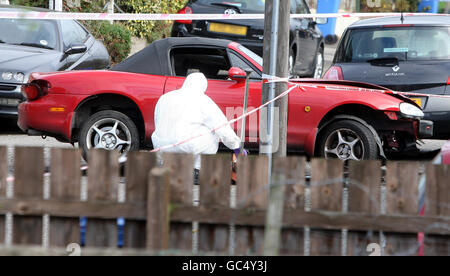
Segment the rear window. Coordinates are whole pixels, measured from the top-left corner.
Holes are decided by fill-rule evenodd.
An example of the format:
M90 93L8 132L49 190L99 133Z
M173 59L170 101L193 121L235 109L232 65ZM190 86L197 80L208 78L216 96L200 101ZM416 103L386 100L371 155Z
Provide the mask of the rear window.
M265 5L265 0L249 0L231 1L227 1L207 0L196 0L198 1L193 1L199 4L206 5L219 6L227 8L227 7L232 8L234 7L244 13L264 13Z
M387 58L397 58L401 61L405 61L424 60L428 61L435 60L450 60L450 27L418 27L411 26L409 27L375 28L367 28L350 30L347 34L341 47L337 62L365 62L369 60Z

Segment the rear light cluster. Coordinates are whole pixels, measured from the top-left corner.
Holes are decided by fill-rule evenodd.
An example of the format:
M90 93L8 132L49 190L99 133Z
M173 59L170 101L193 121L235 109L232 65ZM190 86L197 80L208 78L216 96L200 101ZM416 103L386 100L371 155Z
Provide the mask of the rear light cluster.
M191 8L190 7L186 7L182 9L177 13L180 14L192 14L193 12ZM192 20L176 20L177 23L184 24L192 24Z
M450 85L450 75L447 81L447 85Z
M32 101L44 96L47 95L50 88L50 84L47 81L43 80L36 80L22 86L22 94L26 99L28 101Z
M337 66L334 66L330 68L323 77L323 79L328 80L344 80L342 71L341 67Z

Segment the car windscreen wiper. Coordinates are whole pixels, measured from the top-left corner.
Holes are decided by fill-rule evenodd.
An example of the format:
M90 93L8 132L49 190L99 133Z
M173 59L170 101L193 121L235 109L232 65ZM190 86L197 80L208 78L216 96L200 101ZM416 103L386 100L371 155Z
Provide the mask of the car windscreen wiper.
M27 46L41 48L47 49L54 50L54 48L44 45L36 43L29 43L26 42L22 43L13 44L16 45Z
M230 3L211 3L211 5L221 6L224 7L228 8L232 8L236 9L239 13L243 13L242 12L238 5Z
M386 66L397 65L399 64L399 61L405 61L400 59L396 57L384 57L382 58L378 58L367 60L367 62L372 64L373 65L382 65Z

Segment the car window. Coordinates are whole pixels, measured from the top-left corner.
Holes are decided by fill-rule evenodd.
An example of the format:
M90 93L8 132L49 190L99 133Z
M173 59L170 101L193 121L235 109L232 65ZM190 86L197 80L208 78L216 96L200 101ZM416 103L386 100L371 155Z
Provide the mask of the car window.
M201 72L209 79L228 79L228 72L231 67L231 64L228 57L226 49L216 48L190 47L173 48L170 52L170 58L174 75L177 76L184 77L195 72Z
M76 22L72 20L61 20L61 27L63 39L64 47L66 49L72 44L77 44L84 43L88 35L88 33Z
M230 1L230 2L214 0L194 0L193 2L198 4L216 6L220 6L226 8L228 7L231 8L235 7L244 13L264 13L265 7L265 0L250 0Z
M245 47L239 44L238 49L241 51L251 59L257 63L262 67L263 67L263 58L258 55L252 51Z
M387 58L397 58L400 60L446 60L450 59L450 27L404 27L390 28L381 28L357 29L349 31L346 39L344 39L345 43L343 55L338 62L364 62L372 59Z
M239 56L234 52L230 52L230 55L229 55L232 67L236 67L240 68L244 70L248 68L252 70L252 73L250 74L250 78L255 79L259 79L260 81L261 77L259 73L258 73L247 63Z
M0 41L10 44L20 44L37 47L55 49L58 45L58 36L56 23L54 21L46 20L37 20L15 19L0 19L0 24L1 28L0 35Z

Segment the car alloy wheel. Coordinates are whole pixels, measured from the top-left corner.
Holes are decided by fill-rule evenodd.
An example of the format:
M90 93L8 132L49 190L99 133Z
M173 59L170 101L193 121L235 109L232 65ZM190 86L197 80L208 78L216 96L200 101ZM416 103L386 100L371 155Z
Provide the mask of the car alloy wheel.
M354 160L358 161L363 160L376 160L379 156L379 149L374 135L367 125L354 120L339 120L331 124L319 132L316 150L316 156L323 157L329 159Z
M317 54L316 59L316 64L314 73L313 78L318 79L320 79L322 76L324 65L324 59L323 54L321 51Z
M131 144L131 135L129 130L124 123L118 120L111 118L107 118L98 121L91 126L88 132L86 139L86 144L88 149L93 149L117 150L121 153L125 153L128 152Z
M362 140L357 133L349 129L337 129L329 135L326 141L324 150L326 158L338 158L342 160L354 160L359 161L364 158L364 146Z
M126 156L129 151L136 150L139 148L139 133L133 121L129 117L122 113L110 110L101 111L91 116L88 121L84 124L80 134L80 146L83 151L83 156L86 161L89 150L94 149L102 149L112 151L118 151L122 156Z

